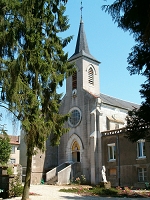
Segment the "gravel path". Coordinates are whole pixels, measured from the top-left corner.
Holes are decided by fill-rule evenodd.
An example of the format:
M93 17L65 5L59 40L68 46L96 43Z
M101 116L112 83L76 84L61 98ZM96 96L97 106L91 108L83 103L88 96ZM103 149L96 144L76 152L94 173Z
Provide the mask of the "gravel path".
M44 185L31 185L30 192L32 192L40 195L30 195L30 200L122 200L126 198L119 198L103 197L84 196L83 196L76 194L71 193L59 192L59 190L64 188L68 188L71 186L62 186ZM143 198L127 198L129 200L143 200ZM11 200L21 200L21 197L17 197L15 198L11 198ZM4 199L7 200L9 199Z

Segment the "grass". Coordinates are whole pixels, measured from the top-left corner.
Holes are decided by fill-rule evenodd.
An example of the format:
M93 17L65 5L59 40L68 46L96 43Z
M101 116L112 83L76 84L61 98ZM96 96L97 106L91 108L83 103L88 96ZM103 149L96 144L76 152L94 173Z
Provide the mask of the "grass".
M117 192L118 193L116 189L114 188L108 189L96 187L85 187L84 185L84 187L80 185L81 186L71 187L66 189L64 188L65 189L60 189L60 192L64 192L75 193L83 195L101 196L117 196Z
M100 196L117 196L118 192L115 188L105 189L106 188L93 187L91 190L92 194Z
M72 187L65 189L60 189L60 192L66 192L80 194L80 195L95 196L116 197L125 197L136 198L134 197L149 198L150 196L150 191L148 190L131 190L127 187L122 188L120 187L107 189L100 187L87 187L79 185L78 186Z

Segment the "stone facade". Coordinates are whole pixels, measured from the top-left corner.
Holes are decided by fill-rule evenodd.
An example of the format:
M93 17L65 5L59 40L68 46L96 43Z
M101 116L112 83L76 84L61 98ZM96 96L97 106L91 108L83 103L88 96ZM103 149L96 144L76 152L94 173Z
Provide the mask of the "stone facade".
M38 184L42 182L46 179L45 176L46 172L47 172L52 169L58 165L58 147L51 147L50 144L50 139L49 137L46 143L46 150L44 153L40 151L39 152L37 148L37 154L33 156L32 161L32 165L31 182L33 184ZM25 133L22 129L21 133L20 142L19 150L20 148L20 163L22 167L22 177L23 183L25 180L26 171L27 161L26 151L27 152L26 146L24 140Z
M68 133L64 134L61 138L59 146L54 148L50 146L50 137L46 144L46 150L45 154L38 153L37 155L33 157L32 176L32 183L37 184L46 176L46 181L57 180L60 184L68 183L68 177L72 178L83 174L86 178L87 183L94 184L99 184L102 180L101 170L104 165L106 168L107 181L113 186L121 185L122 186L136 186L141 185L140 182L144 183L145 180L150 181L149 172L150 161L148 155L137 159L136 154L137 153L136 144L133 144L125 139L122 131L126 124L126 118L128 111L134 108L139 108L139 105L111 97L100 93L100 85L99 68L100 62L95 59L90 53L86 39L83 22L81 21L80 23L75 52L70 58L69 61L75 64L76 69L76 73L66 79L66 93L61 102L60 109L60 113L65 114L70 112L70 116L68 120L65 124L65 127L69 129ZM80 163L80 168L75 167L75 163ZM147 153L149 150L149 145L146 143ZM66 168L62 169L62 166L67 166ZM53 172L49 170L53 168ZM67 171L67 175L65 176L66 171Z
M104 95L100 93L99 84L100 86L99 70L99 66L100 62L98 61L90 54L83 27L83 22L81 21L80 25L79 30L75 52L68 61L75 63L77 73L76 78L75 92L74 94L73 76L66 79L66 94L63 99L61 103L60 113L71 113L70 121L66 122L65 126L70 129L68 133L63 135L59 147L59 155L58 164L65 162L81 162L82 175L85 175L87 182L94 184L98 184L102 180L101 173L102 165L103 165L102 161L103 157L107 157L103 149L102 135L101 132L108 130L118 129L124 127L126 123L125 119L128 111L134 107L139 107L137 105ZM73 112L77 112L80 116L79 123L75 124L73 120L77 117L76 115L72 116ZM76 149L74 148L74 144L76 144Z

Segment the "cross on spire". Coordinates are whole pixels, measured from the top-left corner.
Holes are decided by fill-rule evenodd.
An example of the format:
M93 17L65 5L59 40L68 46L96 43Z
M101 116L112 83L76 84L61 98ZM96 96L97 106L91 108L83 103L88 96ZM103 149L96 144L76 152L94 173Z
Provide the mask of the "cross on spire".
M82 18L82 12L83 8L82 4L82 0L81 1L81 8L80 6L81 14L81 20Z

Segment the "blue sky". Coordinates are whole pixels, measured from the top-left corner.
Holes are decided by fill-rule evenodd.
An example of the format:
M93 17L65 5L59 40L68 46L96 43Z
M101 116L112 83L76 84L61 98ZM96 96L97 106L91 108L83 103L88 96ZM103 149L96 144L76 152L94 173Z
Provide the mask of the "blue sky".
M83 0L83 9L82 13L83 17L84 27L90 51L90 52L95 58L101 62L100 67L100 91L101 93L134 103L140 104L142 100L139 92L141 83L144 83L145 79L139 75L130 76L126 68L127 66L127 58L130 51L131 53L131 49L135 43L131 35L127 32L125 32L119 28L117 28L117 24L114 24L110 15L101 10L101 5L113 2L112 0L105 1L103 0ZM80 8L81 6L81 0L68 0L66 11L66 15L68 15L70 27L67 31L62 34L62 37L66 37L72 35L74 36L72 41L70 43L64 50L69 53L69 57L74 53L76 42L79 26L81 14ZM2 110L3 116L1 124L6 124L5 128L8 130L8 134L19 134L19 122L14 127L12 124L12 115ZM65 82L63 87L59 89L59 92L63 92L65 94L66 87Z
M128 55L135 43L132 35L129 35L129 32L125 32L121 29L117 27L117 24L114 24L110 15L101 10L101 6L114 1L110 0L106 1L102 0L95 0L91 1L83 0L82 3L83 9L82 13L84 25L86 36L91 54L98 60L101 62L100 67L100 92L104 94L118 98L124 100L140 104L142 100L139 91L141 87L140 86L145 80L143 76L137 75L130 76L129 71L125 68L127 68L127 59ZM80 9L81 5L81 0L68 0L66 11L67 16L68 15L70 27L68 31L63 34L64 38L66 36L73 35L74 37L70 44L64 49L69 53L69 57L74 53L76 42L79 26L81 13ZM60 90L65 93L65 86Z

